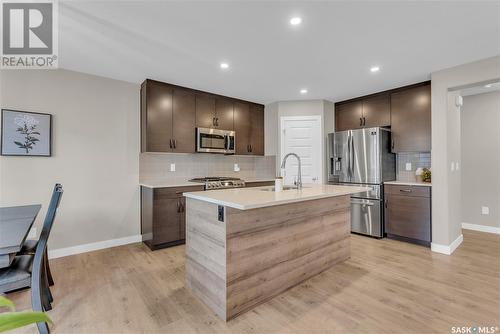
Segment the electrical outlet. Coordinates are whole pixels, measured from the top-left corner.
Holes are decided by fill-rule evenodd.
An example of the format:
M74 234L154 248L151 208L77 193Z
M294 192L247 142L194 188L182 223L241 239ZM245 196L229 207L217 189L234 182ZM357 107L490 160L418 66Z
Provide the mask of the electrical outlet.
M36 239L37 233L37 229L36 227L32 227L29 232L27 238L28 239Z
M482 205L481 210L482 215L489 215L489 207L483 206Z
M235 172L239 172L240 170L239 164L235 163L233 167L233 171Z
M412 164L410 163L406 163L405 169L407 170L405 171L411 171L412 169Z
M176 167L175 163L171 163L170 166L170 172L175 172L176 171Z

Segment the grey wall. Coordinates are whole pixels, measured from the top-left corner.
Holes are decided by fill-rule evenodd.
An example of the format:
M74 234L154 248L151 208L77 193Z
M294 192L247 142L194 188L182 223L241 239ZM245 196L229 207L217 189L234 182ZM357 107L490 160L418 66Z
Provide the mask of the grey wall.
M462 196L461 210L463 223L500 227L500 108L500 91L488 93L464 97L464 102L461 113L462 120L461 125L461 147L462 166L461 168ZM481 215L481 206L489 207L489 215Z
M64 185L64 193L58 215L49 240L49 249L55 249L130 236L140 235L139 203L139 85L65 70L0 70L0 107L28 111L48 113L53 114L53 157L0 157L0 206L8 206L41 203L43 207L36 222L39 233L54 183L59 182Z
M432 181L433 185L432 192L432 228L433 244L448 246L461 236L461 178L459 172L451 170L451 163L460 162L460 113L454 104L454 94L451 90L458 89L462 86L471 85L486 81L496 81L500 76L500 55L490 58L451 68L432 73L431 77L432 83Z

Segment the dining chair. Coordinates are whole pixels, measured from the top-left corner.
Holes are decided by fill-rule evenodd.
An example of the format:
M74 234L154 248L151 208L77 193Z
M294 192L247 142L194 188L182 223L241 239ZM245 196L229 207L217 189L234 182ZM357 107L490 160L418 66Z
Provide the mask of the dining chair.
M40 240L32 239L27 239L29 240L25 240L21 249L17 254L18 255L35 255L36 248L39 241ZM47 275L49 286L53 286L54 285L54 281L51 272L49 264L48 255L46 250L44 260L44 264ZM56 187L61 185L60 184L56 184L53 193L54 193Z
M47 242L54 222L57 211L63 192L62 185L56 184L54 188L42 229L41 234L36 247L34 255L20 255L16 256L12 263L8 268L0 269L0 293L8 292L22 288L31 286L31 291L32 307L33 311L47 311L51 309L52 296L50 290L48 282L46 267ZM50 333L47 323L40 321L37 325L38 329L41 334L46 334Z

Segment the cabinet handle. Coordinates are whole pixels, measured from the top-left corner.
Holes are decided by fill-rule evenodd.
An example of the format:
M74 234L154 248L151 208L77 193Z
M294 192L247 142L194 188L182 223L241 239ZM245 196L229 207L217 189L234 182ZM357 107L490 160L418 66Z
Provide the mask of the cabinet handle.
M172 141L172 139L170 139L169 144L170 148L173 148Z
M385 208L389 207L388 206L388 199L385 199L384 204Z
M185 204L181 202L181 212L185 212Z
M212 125L215 126L215 117L213 117L212 121Z
M216 126L218 127L219 126L218 117L216 117Z
M409 193L413 192L412 191L411 189L400 189L400 192Z
M176 139L174 139L173 142L173 148L176 149Z
M250 145L250 152L253 152L253 145Z
M395 145L394 140L393 138L391 141L391 149L394 150Z
M360 126L364 125L363 124L363 120L361 116L360 118Z
M180 202L178 199L177 204L177 213L178 213L182 212L180 211L181 209L180 205Z
M363 117L363 126L366 126L366 119L367 118Z

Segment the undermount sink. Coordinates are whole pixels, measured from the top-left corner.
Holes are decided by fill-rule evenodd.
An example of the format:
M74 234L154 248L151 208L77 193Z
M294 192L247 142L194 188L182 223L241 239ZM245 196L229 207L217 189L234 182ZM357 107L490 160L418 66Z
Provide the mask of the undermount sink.
M283 191L290 190L297 190L297 187L295 186L283 186ZM276 191L274 186L273 187L263 188L259 190L263 191ZM303 188L305 188L304 186Z

